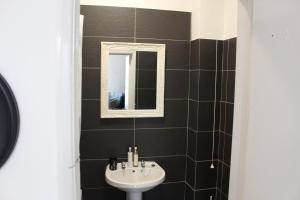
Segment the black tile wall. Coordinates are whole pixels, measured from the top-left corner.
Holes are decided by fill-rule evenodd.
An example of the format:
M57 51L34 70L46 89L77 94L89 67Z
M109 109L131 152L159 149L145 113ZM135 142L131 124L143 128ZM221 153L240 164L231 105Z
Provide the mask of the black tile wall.
M144 194L144 200L183 200L185 193L186 165L188 104L189 78L190 27L191 14L184 12L112 7L81 5L81 12L85 17L84 28L82 61L83 65L82 90L82 131L80 143L81 173L81 187L83 191L83 200L125 200L125 193L110 187L105 183L104 174L109 157L116 156L121 161L127 157L128 146L137 145L141 159L157 161L166 171L166 180L162 185ZM100 67L101 41L114 42L133 42L166 44L165 111L164 118L100 119ZM143 73L143 69L151 70L157 64L148 59L137 59L138 69L142 72L138 74L138 88L147 88L148 90L139 90L139 94L150 97L154 96L149 89L156 86L155 76ZM137 58L143 58L143 52ZM143 106L148 106L147 102L143 102Z
M187 173L186 180L187 184L186 188L186 200L225 199L227 199L229 186L232 132L233 122L234 99L235 77L235 68L236 38L223 41L200 39L191 41L190 64L190 78L189 82L190 86L189 95L189 124L187 152ZM213 168L210 167L213 163Z
M199 67L202 69L210 70L214 70L215 72L217 61L216 57L217 49L217 41L215 40L201 39L199 43L200 43L200 62Z
M126 8L110 7L94 6L90 6L84 5L86 6L81 6L81 14L85 16L84 22L83 35L86 36L99 36L120 37L134 37L135 15L135 8Z
M82 122L81 126L82 130L86 130L111 129L133 129L134 127L134 120L132 119L113 119L115 120L107 119L101 119L100 116L100 99L92 100L87 100L83 99L82 104Z
M198 100L201 101L214 101L215 97L215 93L216 73L215 71L201 71L200 74L198 88L199 86L199 95Z
M183 99L187 99L188 97L188 83L189 73L188 71L170 70L166 70L165 77L165 98L168 99L177 99L175 98Z
M137 38L135 42L144 43L152 43L165 44L166 46L166 58L165 56L166 64L166 69L183 69L188 70L189 68L189 40L185 40L181 41L176 40L150 39L141 39Z
M134 130L94 130L90 131L82 131L81 136L80 144L81 152L81 159L106 159L110 157L114 157L125 158L127 157L127 151L129 146L133 146L134 136Z
M223 50L222 65L219 69L219 75L220 79L218 87L221 93L219 103L220 110L218 114L219 118L219 149L218 156L219 164L217 172L217 188L218 192L217 195L217 199L223 200L228 199L229 182L230 172L231 151L232 145L232 130L233 126L234 104L235 76L236 60L236 38L232 38L224 41L223 44Z
M124 38L118 37L119 38L112 37L92 36L84 36L83 38L82 51L82 65L83 69L88 68L100 68L100 64L101 46L101 42L134 42L134 38L132 37L128 38Z
M202 162L196 162L196 189L200 189L215 188L216 185L217 169L218 162L214 161L214 164L215 168L211 168L211 162L209 161L206 161Z
M145 193L143 198L147 200L188 200L227 199L229 184L234 102L236 51L236 38L223 41L203 39L190 41L190 13L182 12L144 9L95 6L81 6L81 14L85 15L83 43L82 112L82 131L80 144L81 164L81 185L83 192L83 200L125 200L125 193L106 185L104 178L104 173L108 158L116 155L120 161L125 159L128 146L138 145L141 159L157 161L166 171L166 181L158 187ZM166 44L165 113L164 118L156 118L100 119L100 50L102 41L115 42L126 42L159 43ZM138 79L141 86L150 87L149 82L155 86L154 81L142 82L152 76L144 76L140 72ZM150 62L139 64L140 68L147 67L153 67ZM141 95L150 97L154 95L149 92ZM215 168L210 168L212 163Z
M146 157L153 156L157 156L180 155L185 155L186 151L186 128L166 128L162 129L137 129L135 136L137 146L142 147L139 152L140 156Z
M139 118L135 119L135 124L136 128L155 128L176 127L186 127L187 125L187 108L188 104L187 100L166 100L165 103L164 117L162 118Z
M163 39L186 40L190 40L190 25L191 27L190 13L186 13L173 11L166 11L146 9L136 9L136 37L141 38L154 38Z
M204 190L199 190L194 193L196 193L195 195L195 199L200 200L207 200L205 199L209 200L212 196L212 199L215 199L216 193L216 189L206 189Z

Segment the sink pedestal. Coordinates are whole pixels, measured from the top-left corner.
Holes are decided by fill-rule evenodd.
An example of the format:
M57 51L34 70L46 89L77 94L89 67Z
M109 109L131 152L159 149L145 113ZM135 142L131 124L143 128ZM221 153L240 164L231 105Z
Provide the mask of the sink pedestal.
M142 200L142 192L127 192L126 195L126 200Z

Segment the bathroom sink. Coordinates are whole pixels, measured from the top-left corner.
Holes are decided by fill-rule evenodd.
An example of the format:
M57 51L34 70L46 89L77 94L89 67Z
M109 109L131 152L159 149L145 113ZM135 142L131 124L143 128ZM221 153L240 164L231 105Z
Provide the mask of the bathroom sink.
M127 200L142 200L142 193L149 190L162 183L165 179L165 173L164 169L159 166L156 162L146 161L144 167L142 167L140 162L138 167L127 167L127 163L124 163L126 167L122 169L122 164L120 163L117 164L117 170L110 170L109 165L107 166L105 174L105 179L108 184L121 190L127 192Z

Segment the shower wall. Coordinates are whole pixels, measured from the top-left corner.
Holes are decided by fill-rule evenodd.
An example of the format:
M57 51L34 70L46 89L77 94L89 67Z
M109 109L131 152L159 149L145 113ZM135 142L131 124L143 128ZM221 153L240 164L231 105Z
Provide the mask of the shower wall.
M224 41L216 40L199 39L191 41L190 73L189 110L188 138L187 140L188 148L187 153L186 200L197 200L214 199L223 200L228 198L232 133L233 117L235 78L236 39L232 38Z

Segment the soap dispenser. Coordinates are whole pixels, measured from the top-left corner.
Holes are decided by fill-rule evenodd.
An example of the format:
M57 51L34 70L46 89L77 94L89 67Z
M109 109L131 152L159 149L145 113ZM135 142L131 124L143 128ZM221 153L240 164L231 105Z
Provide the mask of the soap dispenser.
M138 156L137 147L134 147L134 151L133 160L133 165L134 167L138 167Z
M127 161L128 167L132 167L133 165L133 156L132 149L133 148L129 147L128 156L128 163Z

